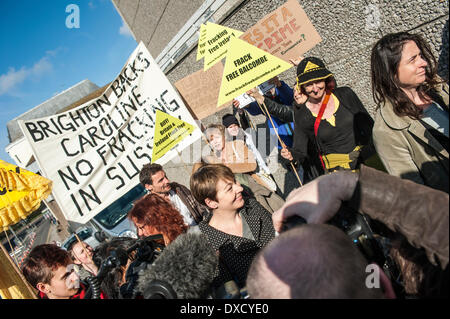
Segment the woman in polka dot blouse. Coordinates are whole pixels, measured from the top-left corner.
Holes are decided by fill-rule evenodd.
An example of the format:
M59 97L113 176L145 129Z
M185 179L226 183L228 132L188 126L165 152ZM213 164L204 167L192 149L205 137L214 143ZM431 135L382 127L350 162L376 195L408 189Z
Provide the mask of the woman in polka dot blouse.
M242 195L243 188L235 179L234 175L229 168L221 164L203 164L191 177L190 186L192 194L198 202L205 203L212 211L205 215L203 220L199 225L200 230L207 236L210 243L219 254L220 262L213 285L216 288L231 280L235 281L240 289L244 287L248 270L254 257L259 250L266 245L275 237L275 233L270 212L266 209L253 198L248 198Z

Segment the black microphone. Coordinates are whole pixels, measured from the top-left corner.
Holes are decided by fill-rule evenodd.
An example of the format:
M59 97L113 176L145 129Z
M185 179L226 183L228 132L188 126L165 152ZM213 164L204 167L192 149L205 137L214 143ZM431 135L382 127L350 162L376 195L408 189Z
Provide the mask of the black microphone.
M218 265L218 257L213 248L209 243L205 235L198 233L186 233L178 236L173 242L168 245L154 262L145 269L140 272L137 286L137 290L140 291L145 299L195 299L206 298L210 292L210 286L215 276L215 272Z

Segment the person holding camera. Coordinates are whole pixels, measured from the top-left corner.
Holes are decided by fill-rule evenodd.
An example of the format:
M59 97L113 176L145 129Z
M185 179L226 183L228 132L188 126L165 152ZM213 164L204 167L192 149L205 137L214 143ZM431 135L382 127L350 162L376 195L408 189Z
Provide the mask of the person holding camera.
M282 233L256 255L248 273L247 282L247 288L250 298L255 299L369 299L394 298L395 294L389 279L377 265L368 263L364 256L355 246L351 239L341 230L331 225L306 224L299 227L295 227ZM368 275L372 275L373 279L367 280ZM372 273L367 273L368 269Z
M358 173L346 171L323 176L292 192L288 197L285 205L272 216L275 229L280 232L283 225L291 216L300 216L309 224L322 224L331 220L343 203L353 209L367 215L373 220L380 222L392 232L391 236L396 237L391 252L400 270L406 297L439 297L448 296L449 222L449 196L444 192L398 178L362 165ZM258 274L270 272L273 280L268 283L272 289L292 289L289 285L297 287L298 282L294 274L299 273L308 279L310 285L314 284L315 276L314 259L298 259L295 267L286 268L293 262L282 258L292 254L293 250L313 249L309 245L320 248L314 258L324 258L327 250L320 249L321 245L346 245L341 241L332 244L332 240L325 231L322 236L317 235L315 240L289 241L283 246L279 245L277 268L268 264L269 247L267 253L263 251L249 272L252 284L248 286L249 292L261 298L270 298L272 295L263 295L256 293L266 279ZM327 263L329 274L336 274L336 268L346 264L347 255L339 255ZM286 271L302 267L300 271L292 274L289 278L289 284L279 279L288 276L278 277L281 270ZM346 296L344 283L334 288L337 292L332 296ZM286 231L273 241L271 245L284 242L283 237L289 236ZM289 230L297 232L304 226ZM383 282L383 273L379 272L381 281ZM357 278L346 277L350 282ZM307 230L312 233L317 231L313 229ZM389 287L385 286L389 296ZM311 296L318 296L316 292Z
M98 271L98 267L95 264L92 259L93 253L93 248L89 245L87 243L75 240L68 246L67 250L70 254L72 258L74 264L79 265L78 273L81 280L85 280L88 277L97 275Z
M92 288L85 282L81 281L75 270L70 254L65 250L53 244L42 244L33 248L25 260L21 268L23 275L30 285L38 290L38 299L90 299L92 295ZM106 299L106 295L100 291L100 299Z

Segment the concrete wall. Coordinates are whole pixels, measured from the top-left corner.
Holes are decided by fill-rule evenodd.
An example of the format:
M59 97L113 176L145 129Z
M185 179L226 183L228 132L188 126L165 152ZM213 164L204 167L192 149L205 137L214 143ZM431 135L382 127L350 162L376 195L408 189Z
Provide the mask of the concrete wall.
M178 32L201 5L204 0L191 0L187 1L177 0L112 0L113 4L115 5L123 19L127 24L137 42L143 41L154 58L162 51L167 44Z
M448 80L448 22L449 4L448 0L329 0L304 0L299 2L323 39L321 43L307 53L306 56L317 56L324 60L329 69L334 73L339 86L351 86L361 99L369 112L373 114L375 109L370 86L370 50L376 40L387 33L403 31L409 31L423 35L432 47L436 57L439 61L439 74ZM286 2L283 0L246 0L229 16L221 24L238 30L245 31L265 15ZM133 19L131 14L137 3L142 7L163 1L113 0L135 35L137 41L147 39L146 35L155 29L155 20L144 20L139 12ZM171 83L201 69L203 60L196 61L196 46L177 66L169 71L167 75ZM293 174L280 166L274 175L282 193L286 194L293 188L299 186ZM169 163L165 166L169 177L185 185L189 185L189 177L179 173L181 164ZM168 29L167 35L176 33L170 24L174 22L166 12L159 20L158 30ZM223 114L231 111L231 107L204 119L204 124L220 122ZM295 83L295 67L279 75L289 84ZM184 12L180 12L180 17L176 23L181 27L189 18ZM167 7L183 7L185 1L173 0ZM153 37L153 42L164 43L164 38L161 34ZM189 9L195 11L194 4L199 5L199 1L193 1ZM156 49L150 44L148 48L153 55ZM253 119L258 123L263 123L263 117Z

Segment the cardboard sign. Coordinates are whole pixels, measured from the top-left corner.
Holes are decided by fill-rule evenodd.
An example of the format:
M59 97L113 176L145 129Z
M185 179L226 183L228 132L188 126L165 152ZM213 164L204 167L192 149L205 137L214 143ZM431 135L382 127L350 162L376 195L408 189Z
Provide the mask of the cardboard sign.
M217 104L224 67L221 62L216 64L206 71L200 70L176 82L175 86L191 111L195 118L201 120L218 111L217 106ZM227 104L222 104L218 108L222 108L228 106Z
M154 150L154 135L158 110L184 121L194 128L188 136L164 146L156 162L162 165L179 155L179 152L201 138L201 132L182 100L150 54L142 41L133 52L117 77L111 83L101 96L66 112L43 118L18 122L26 138L41 169L42 175L53 181L53 194L67 220L84 224L139 183L139 173L143 165L155 161L152 157Z
M291 59L295 60L300 56L321 42L321 38L297 0L289 0L282 6L265 16L239 38L265 51L282 59L287 62Z
M205 24L201 24L199 32L199 38L197 50L197 55L196 59L197 61L204 57L205 52L206 42L205 44L206 36L206 26Z
M154 139L153 151L152 158L152 163L156 162L156 161L162 157L176 145L185 138L192 134L194 130L194 126L159 110L156 110L156 117Z
M206 71L225 57L231 38L242 36L243 32L226 27L217 24L211 23L207 23L206 28L206 44L204 56L204 71Z
M233 38L229 46L224 69L218 101L218 105L222 104L270 79L294 66L244 41L237 38Z

